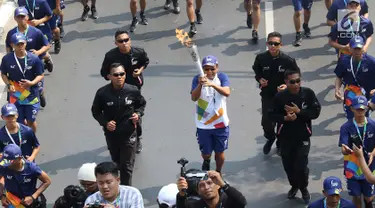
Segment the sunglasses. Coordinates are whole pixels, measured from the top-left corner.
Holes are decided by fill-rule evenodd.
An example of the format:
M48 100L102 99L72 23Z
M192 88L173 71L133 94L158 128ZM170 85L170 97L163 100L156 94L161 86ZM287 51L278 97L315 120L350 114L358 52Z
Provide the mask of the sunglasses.
M117 43L127 43L130 39L131 38L126 38L124 39L116 40Z
M282 43L278 42L274 42L271 41L267 42L268 45L273 46L278 46Z
M122 72L118 73L113 73L112 76L117 77L121 76L121 77L125 75L125 72Z
M290 80L289 81L290 84L294 84L302 82L301 81L301 80L299 77L298 79Z
M217 69L213 68L204 68L204 71L215 71Z

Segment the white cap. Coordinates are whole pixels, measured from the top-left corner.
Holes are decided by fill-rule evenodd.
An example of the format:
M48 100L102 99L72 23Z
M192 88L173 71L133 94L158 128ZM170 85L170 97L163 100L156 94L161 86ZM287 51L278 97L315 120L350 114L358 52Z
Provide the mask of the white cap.
M158 194L158 200L159 204L166 204L170 207L176 205L176 198L177 194L179 191L177 185L178 184L172 183L170 184L165 186L161 188L161 189Z
M96 182L95 170L96 164L97 163L84 163L80 168L78 172L78 180L88 181L95 182Z

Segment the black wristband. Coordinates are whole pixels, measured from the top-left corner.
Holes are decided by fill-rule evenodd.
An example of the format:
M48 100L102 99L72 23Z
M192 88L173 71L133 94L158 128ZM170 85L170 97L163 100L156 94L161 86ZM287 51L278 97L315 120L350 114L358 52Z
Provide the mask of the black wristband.
M226 183L225 184L222 188L223 191L227 191L229 187L229 185L230 184Z

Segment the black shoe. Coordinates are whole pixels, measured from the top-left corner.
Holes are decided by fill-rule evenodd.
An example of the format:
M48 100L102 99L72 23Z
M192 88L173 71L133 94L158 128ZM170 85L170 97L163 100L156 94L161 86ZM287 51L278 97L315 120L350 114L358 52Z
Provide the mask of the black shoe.
M307 24L304 23L303 26L304 32L304 36L308 38L311 37L311 31Z
M86 21L88 18L89 13L90 9L89 5L88 7L87 5L86 8L85 6L81 17L81 21Z
M281 156L281 148L277 147L277 155L280 156Z
M172 0L166 0L165 4L164 5L164 9L167 10L170 8L170 3L171 5Z
M55 54L59 54L61 50L61 41L59 40L55 40L54 43L54 48Z
M258 32L255 30L253 30L252 33L252 41L255 43L257 43L259 39Z
M136 26L137 26L139 22L137 18L135 17L134 17L131 23L130 30L130 32L134 32L136 30Z
M91 8L92 18L94 19L98 19L98 14L95 6L92 6Z
M196 26L194 24L190 26L190 30L188 34L191 39L197 32Z
M209 171L210 169L210 161L206 160L204 160L202 164L202 171Z
M148 21L145 15L144 14L143 12L140 16L141 20L141 24L146 25L148 25Z
M298 191L298 188L292 187L288 192L288 197L287 195L288 199L292 199L295 198L296 195Z
M45 70L46 68L48 72L52 72L54 67L51 57L49 60L45 61Z
M196 16L196 23L198 24L202 24L203 22L203 18L200 12L201 11L196 10L195 12Z
M65 35L65 33L63 25L59 25L58 28L59 26L60 34L60 38L62 39Z
M139 138L137 143L137 147L136 152L138 154L142 152L143 148L142 143L140 138Z
M294 42L293 41L293 45L297 47L300 46L301 46L302 40L302 36L301 32L297 32L299 33L296 33L296 38Z
M308 190L306 189L308 188L303 188L305 189L301 189L302 198L304 201L306 205L310 203L311 196Z
M42 94L41 92L40 97L40 104L42 108L43 106L43 109L46 105L46 100L43 92Z
M250 14L251 15L247 15L247 24L248 28L250 28L251 30L252 26L252 15Z
M179 14L181 10L180 9L178 2L178 0L173 0L173 6L174 8L173 13L178 14Z
M270 153L272 146L274 142L274 140L267 140L267 141L264 146L263 149L263 153L266 155Z

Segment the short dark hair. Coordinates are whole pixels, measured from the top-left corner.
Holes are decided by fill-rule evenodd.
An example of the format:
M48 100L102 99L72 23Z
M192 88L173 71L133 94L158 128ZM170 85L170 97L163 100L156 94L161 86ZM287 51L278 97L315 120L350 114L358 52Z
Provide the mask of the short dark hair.
M288 78L290 75L297 74L301 76L301 73L299 71L287 69L284 74L284 79L288 79Z
M267 37L267 41L271 38L275 37L280 38L280 42L282 39L282 35L278 32L274 31L276 32L273 32L269 33Z
M125 30L120 30L122 29L118 30L115 32L115 40L119 35L126 34L129 36L129 32Z
M99 164L95 167L95 176L99 175L104 175L109 173L116 177L120 176L119 175L119 170L117 166L114 162L103 162Z
M117 63L112 63L110 66L110 70L109 70L111 73L112 69L114 69L120 67L124 68L124 72L125 71L125 67L120 63L115 62Z

